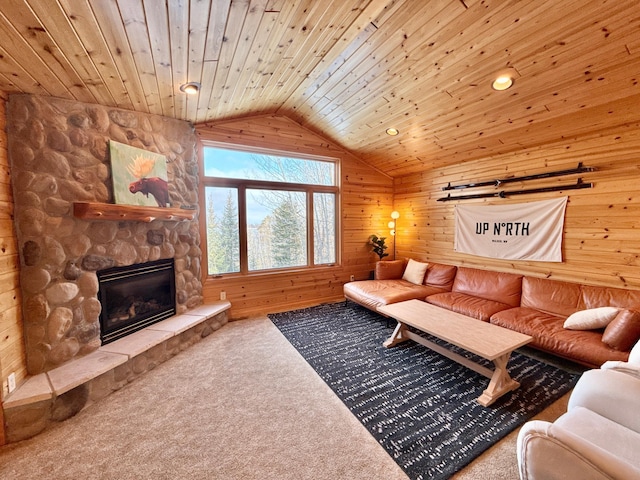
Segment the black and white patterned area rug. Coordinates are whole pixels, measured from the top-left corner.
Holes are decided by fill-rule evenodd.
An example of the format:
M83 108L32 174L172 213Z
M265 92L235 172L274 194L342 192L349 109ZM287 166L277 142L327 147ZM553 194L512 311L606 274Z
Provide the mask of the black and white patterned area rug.
M443 479L449 477L499 440L534 416L571 389L578 375L539 361L515 351L508 364L510 375L522 384L518 389L505 395L488 407L480 406L476 400L488 384L488 379L411 340L389 349L383 347L382 343L392 332L382 316L349 302L345 302L268 315L274 324L407 474L411 479ZM453 350L492 368L491 363L448 345Z

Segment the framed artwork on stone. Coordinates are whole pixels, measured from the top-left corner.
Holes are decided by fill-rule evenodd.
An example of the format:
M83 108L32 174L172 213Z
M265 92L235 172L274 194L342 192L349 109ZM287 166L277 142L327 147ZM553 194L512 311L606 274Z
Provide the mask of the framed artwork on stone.
M125 205L148 206L169 207L168 183L166 157L160 154L148 151L110 140L109 144L115 203Z

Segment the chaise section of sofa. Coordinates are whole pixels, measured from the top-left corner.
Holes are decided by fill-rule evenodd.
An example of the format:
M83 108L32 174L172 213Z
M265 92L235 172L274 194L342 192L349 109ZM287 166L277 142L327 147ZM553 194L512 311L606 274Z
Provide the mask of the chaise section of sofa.
M451 291L429 295L426 299L427 302L462 314L488 322L491 316L497 312L515 307L520 305L522 282L522 275L464 267L458 267Z
M640 292L609 288L588 286L572 283L532 277L524 277L522 283L521 306L494 313L490 318L491 323L532 336L531 346L589 366L598 367L608 360L620 360L625 361L628 357L628 352L616 350L602 341L603 329L585 330L571 330L564 327L564 323L571 314L583 310L607 306L622 308L640 308Z
M355 281L344 284L344 294L346 298L375 311L377 307L407 300L418 299L423 300L430 295L451 290L456 273L456 267L437 263L429 263L422 284L414 284L402 278L407 264L406 260L377 261L374 280Z

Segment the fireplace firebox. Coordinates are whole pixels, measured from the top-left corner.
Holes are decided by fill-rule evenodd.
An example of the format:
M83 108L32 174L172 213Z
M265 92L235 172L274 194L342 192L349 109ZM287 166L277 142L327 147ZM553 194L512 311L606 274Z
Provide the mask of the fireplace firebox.
M99 284L99 297L102 307L100 318L102 344L106 344L176 314L174 259L165 259L135 265L105 269L97 272Z

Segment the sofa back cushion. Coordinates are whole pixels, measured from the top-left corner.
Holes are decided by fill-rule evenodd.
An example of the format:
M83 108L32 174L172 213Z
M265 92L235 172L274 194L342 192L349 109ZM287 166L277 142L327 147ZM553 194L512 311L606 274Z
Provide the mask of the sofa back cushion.
M640 290L628 290L616 288L582 285L582 294L579 309L586 309L604 306L610 306L629 309L640 310Z
M443 289L446 291L451 291L454 281L456 275L457 267L452 265L448 265L430 262L427 269L427 273L424 280L424 284L428 286L438 287Z
M517 274L489 271L466 267L458 267L452 290L453 291L491 300L515 307L520 306L522 285L522 276Z
M532 277L524 277L522 283L522 293L521 306L531 308L555 315L567 317L578 310L581 297L581 287L579 284Z
M406 260L400 259L401 260L384 261L380 261L376 262L375 273L375 280L384 280L401 279L406 265Z

